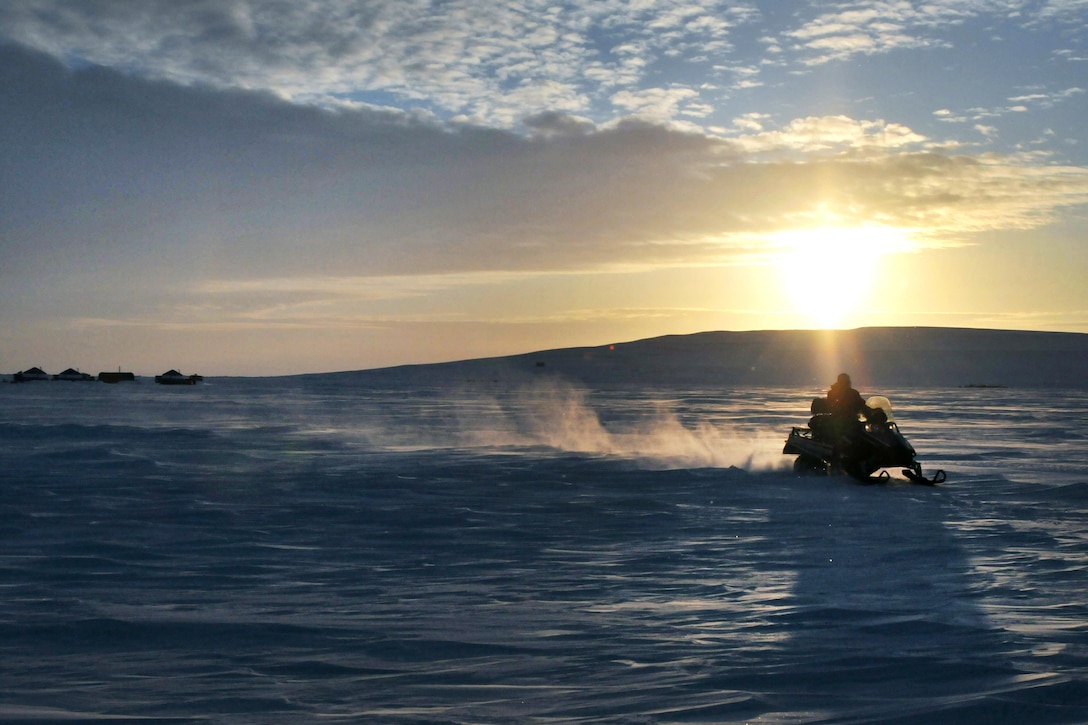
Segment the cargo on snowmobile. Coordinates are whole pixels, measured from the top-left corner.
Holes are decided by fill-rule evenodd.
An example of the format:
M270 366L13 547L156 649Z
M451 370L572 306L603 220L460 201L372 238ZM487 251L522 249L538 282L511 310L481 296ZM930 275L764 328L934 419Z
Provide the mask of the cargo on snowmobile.
M946 480L945 472L939 470L928 479L924 474L913 447L902 434L894 421L890 401L885 396L874 396L865 401L865 410L856 416L830 415L827 399L820 397L814 399L811 408L813 414L808 427L794 427L786 441L783 454L797 454L793 469L800 473L846 474L864 482L869 482L878 470L884 479L889 476L883 469L899 467L906 478L914 482L933 485Z

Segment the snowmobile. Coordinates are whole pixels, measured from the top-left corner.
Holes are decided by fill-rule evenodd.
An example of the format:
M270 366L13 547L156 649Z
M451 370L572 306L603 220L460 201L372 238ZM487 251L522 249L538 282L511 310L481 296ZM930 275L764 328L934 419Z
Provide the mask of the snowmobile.
M915 460L916 451L899 430L894 420L890 401L885 396L874 396L866 400L866 409L855 418L831 415L825 397L814 398L811 408L813 414L808 427L794 427L786 441L783 453L797 455L793 470L800 473L846 474L862 482L869 482L889 478L886 468L900 467L904 476L912 482L932 485L944 482L946 478L944 471L939 470L928 478L922 473L921 464ZM874 475L878 470L881 474L874 479Z

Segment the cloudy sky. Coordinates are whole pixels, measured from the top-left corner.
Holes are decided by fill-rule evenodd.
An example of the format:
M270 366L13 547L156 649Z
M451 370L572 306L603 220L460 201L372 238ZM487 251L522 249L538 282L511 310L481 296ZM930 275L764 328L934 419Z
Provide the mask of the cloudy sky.
M485 2L481 0L142 0L10 0L0 4L0 371L126 368L141 373L268 374L345 370L506 354L705 330L922 325L1088 331L1088 0L848 0L837 2L633 0Z

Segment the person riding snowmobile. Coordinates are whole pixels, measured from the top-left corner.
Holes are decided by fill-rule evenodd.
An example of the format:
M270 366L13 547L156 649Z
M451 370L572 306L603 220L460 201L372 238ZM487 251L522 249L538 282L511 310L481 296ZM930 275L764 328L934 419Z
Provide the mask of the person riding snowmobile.
M850 376L842 372L828 391L825 399L816 399L813 404L814 417L810 422L810 427L819 438L833 444L838 444L850 435L858 426L858 416L861 415L867 418L875 412L866 405L859 392L852 387Z
M813 398L811 409L812 415L808 428L793 427L783 449L783 454L797 454L793 470L802 473L844 473L864 482L871 482L874 472L891 467L901 467L905 477L912 482L933 485L946 480L945 472L939 470L929 478L923 476L921 465L916 461L914 449L902 434L893 420L890 401L882 396L874 396L866 402L852 386L849 376L843 372L825 396ZM881 476L888 478L885 470Z
M852 418L856 418L858 414L868 410L862 397L858 391L852 387L851 379L848 374L842 373L838 377L836 382L829 389L826 397L828 404L829 413L834 416L842 416Z

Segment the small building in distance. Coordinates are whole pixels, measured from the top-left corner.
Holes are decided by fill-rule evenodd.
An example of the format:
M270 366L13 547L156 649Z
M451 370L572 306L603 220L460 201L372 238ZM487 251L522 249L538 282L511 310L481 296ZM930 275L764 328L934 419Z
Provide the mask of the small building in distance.
M49 381L52 378L39 367L33 367L26 370L15 373L13 377L13 382Z
M95 381L95 376L80 372L71 367L61 373L53 376L53 380L64 381Z
M172 369L165 373L155 376L155 383L166 385L192 385L203 380L203 377L195 374L186 376L176 370Z
M136 381L136 376L131 372L124 372L119 371L115 372L100 372L98 375L98 380L105 383L134 382Z

